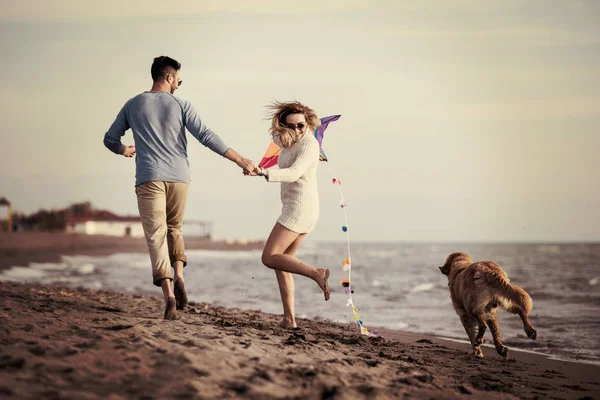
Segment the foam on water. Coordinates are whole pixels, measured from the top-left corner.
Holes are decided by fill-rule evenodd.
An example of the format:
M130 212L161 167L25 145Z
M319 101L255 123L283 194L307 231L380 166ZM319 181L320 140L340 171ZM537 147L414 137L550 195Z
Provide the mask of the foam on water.
M94 271L95 273L95 268L93 264L91 263L84 263L84 264L78 267L77 270L80 274L92 274Z
M391 325L390 328L396 330L407 330L405 329L409 328L409 324L402 322L398 321L400 322L396 322Z
M368 250L364 252L364 256L377 259L390 259L395 257L400 254L398 250L379 251L373 250Z
M434 288L436 285L432 283L423 283L425 284L420 284L416 286L411 289L410 290L411 293L416 293L428 291Z
M538 248L539 251L545 253L551 253L556 254L560 253L560 246L554 245L539 245Z
M5 271L0 274L0 279L5 280L30 281L42 279L47 275L45 271L41 269L17 266Z
M188 257L192 257L198 259L206 258L207 259L216 259L239 260L244 260L251 259L260 258L262 251L258 250L244 251L227 251L205 250L189 250L186 252Z
M66 268L68 268L68 264L63 262L64 263L31 263L28 268L31 268L41 270L62 270Z

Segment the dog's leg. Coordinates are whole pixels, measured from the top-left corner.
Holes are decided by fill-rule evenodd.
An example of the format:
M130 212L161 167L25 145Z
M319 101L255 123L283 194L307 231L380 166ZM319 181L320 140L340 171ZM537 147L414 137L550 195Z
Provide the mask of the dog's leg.
M484 314L479 314L475 316L478 324L478 332L474 342L480 346L483 342L483 338L487 328L487 327Z
M511 313L519 315L523 323L524 330L528 337L533 340L536 340L537 336L537 332L536 330L531 323L528 317L528 315L524 314L522 310L519 307L513 306L506 311L512 312Z
M537 336L537 332L536 330L531 323L528 317L528 315L524 314L520 309L519 311L519 315L523 323L524 329L525 332L530 339L535 340L536 340Z
M478 326L478 331L476 336L474 340L474 347L475 355L479 357L483 357L481 346L483 342L483 338L487 328L485 320L484 314L478 314L475 316Z
M477 357L483 358L483 355L480 346L476 346L475 343L476 332L475 331L475 322L472 317L466 314L460 314L460 319L467 334L474 352L473 354Z
M489 327L492 334L495 347L499 355L506 359L508 353L508 349L503 344L501 340L495 311L488 315L487 323Z

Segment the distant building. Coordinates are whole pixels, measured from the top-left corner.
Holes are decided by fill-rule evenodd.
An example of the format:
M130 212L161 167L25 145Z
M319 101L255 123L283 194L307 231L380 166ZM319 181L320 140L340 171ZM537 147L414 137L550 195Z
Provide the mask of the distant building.
M71 216L66 219L66 231L70 233L81 233L91 235L106 235L117 236L144 237L143 227L139 216L120 216L108 211L99 211L90 216L79 216L75 217Z
M11 204L6 198L2 197L0 200L0 231L4 231L9 232L11 231L12 223L12 213Z

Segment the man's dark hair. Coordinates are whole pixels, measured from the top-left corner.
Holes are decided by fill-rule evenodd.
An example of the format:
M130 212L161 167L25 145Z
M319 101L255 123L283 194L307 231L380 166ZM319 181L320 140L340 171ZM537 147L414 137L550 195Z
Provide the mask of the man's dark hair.
M166 56L159 56L154 59L151 69L151 73L153 81L156 81L160 79L169 72L165 71L170 68L171 68L177 71L181 69L181 64L174 59Z

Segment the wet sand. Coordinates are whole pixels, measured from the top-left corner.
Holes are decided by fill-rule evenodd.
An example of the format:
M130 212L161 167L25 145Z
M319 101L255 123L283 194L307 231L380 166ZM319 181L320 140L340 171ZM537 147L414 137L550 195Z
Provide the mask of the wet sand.
M581 399L600 398L600 366L551 360L541 355L510 350L508 360L503 360L490 348L484 348L485 358L481 360L470 357L468 346L425 335L383 330L379 339L360 336L354 324L335 324L327 321L299 320L300 331L289 331L278 327L279 316L253 311L217 307L207 304L191 303L175 322L162 320L164 301L158 297L0 281L0 398L47 399L76 398L86 399L233 398L269 399L282 398L337 399L414 397L442 399L465 398L499 399L522 398L555 399Z

